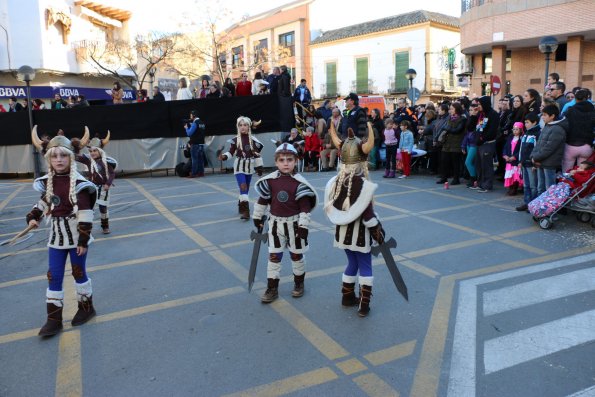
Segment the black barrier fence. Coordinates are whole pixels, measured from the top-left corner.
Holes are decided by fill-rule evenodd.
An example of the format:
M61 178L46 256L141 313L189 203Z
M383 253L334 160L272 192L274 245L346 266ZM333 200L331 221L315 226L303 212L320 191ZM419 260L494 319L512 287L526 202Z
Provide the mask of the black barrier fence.
M84 126L88 126L92 136L96 133L103 137L109 129L111 133L111 139L116 140L179 137L185 136L183 119L188 119L191 110L197 110L199 117L206 123L206 136L236 134L236 118L244 115L254 120L262 120L262 123L255 132L289 131L294 123L294 117L291 99L272 95L224 98L213 98L178 101L134 103L108 106L96 106L69 109L33 111L33 123L38 126L38 134L56 135L58 130L62 129L67 137L81 137L84 131ZM28 115L26 111L0 114L0 146L31 144Z

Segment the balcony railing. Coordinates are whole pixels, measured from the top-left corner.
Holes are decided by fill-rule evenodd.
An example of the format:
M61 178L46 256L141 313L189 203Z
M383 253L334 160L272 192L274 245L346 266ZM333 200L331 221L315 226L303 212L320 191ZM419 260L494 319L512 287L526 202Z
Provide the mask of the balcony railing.
M483 5L485 3L489 2L489 0L461 0L461 14L462 14L468 11L472 8L474 7Z

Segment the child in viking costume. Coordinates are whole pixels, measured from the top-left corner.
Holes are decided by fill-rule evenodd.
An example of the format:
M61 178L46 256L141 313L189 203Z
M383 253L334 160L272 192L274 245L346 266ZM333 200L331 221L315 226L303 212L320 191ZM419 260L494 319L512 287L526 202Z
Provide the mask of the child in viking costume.
M308 228L310 221L310 214L318 202L314 187L307 182L302 175L294 173L298 158L298 153L294 146L288 143L282 143L275 151L275 163L278 169L257 181L255 188L259 195L258 202L254 205L253 220L258 230L262 223L262 219L267 208L270 207L270 217L268 221L268 236L269 258L267 268L267 288L261 299L262 303L269 303L278 298L278 288L283 252L287 248L290 253L294 278L294 288L291 295L295 298L303 296L304 292L305 264L304 254L308 249Z
M42 336L56 335L63 328L62 317L64 293L62 289L66 259L70 256L78 303L78 310L71 323L74 326L82 325L95 315L92 299L92 284L86 273L86 259L88 246L93 240L91 233L93 218L93 209L96 199L96 188L94 184L86 180L76 171L74 149L72 142L63 135L59 135L48 141L40 141L35 127L32 132L33 144L41 151L45 151L48 171L46 175L35 180L32 187L41 194L41 198L26 217L27 224L37 227L43 217L47 217L50 227L48 246L49 250L49 268L47 274L49 285L46 295L47 321L38 334ZM87 131L80 143L85 144L89 139Z
M332 123L330 127L330 132L333 143L340 151L341 163L338 174L327 183L325 190L325 199L324 208L327 216L332 223L336 225L334 246L345 250L347 257L348 263L342 277L342 306L354 306L359 304L358 314L363 317L368 314L373 282L371 251L372 239L381 245L384 240L384 232L377 216L374 211L372 201L377 185L368 180L367 156L374 145L374 135L371 123L368 121L368 140L364 143L354 135L353 129L349 128L347 138L343 141L338 137ZM355 297L355 284L358 278L359 272L360 298Z
M249 198L248 194L252 176L255 171L260 176L263 171L263 162L260 153L263 147L262 143L252 136L251 131L252 127L256 128L261 122L253 122L247 117L241 116L236 120L237 136L230 140L231 146L228 152L220 155L220 160L224 161L235 156L234 165L234 174L236 178L240 192L238 204L238 209L241 219L245 220L250 219L249 202Z
M108 129L107 136L103 139L96 137L90 140L87 146L89 154L77 154L75 157L76 161L86 165L89 171L89 180L96 185L98 194L97 202L100 211L101 225L103 234L110 234L109 223L109 213L108 209L110 197L110 191L115 175L115 169L118 163L115 159L108 157L103 149L108 144L110 137L110 133Z

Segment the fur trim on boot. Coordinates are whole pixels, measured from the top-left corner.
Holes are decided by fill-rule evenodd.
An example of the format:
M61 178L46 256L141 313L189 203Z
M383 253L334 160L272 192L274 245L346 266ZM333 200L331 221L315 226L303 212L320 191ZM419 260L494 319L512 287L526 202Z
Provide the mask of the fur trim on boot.
M261 302L264 303L270 303L277 299L278 297L278 291L279 279L273 279L269 278L267 284L267 288L265 292L261 298Z
M251 219L250 218L249 201L241 201L239 205L240 209L240 219L245 220Z
M292 297L297 298L298 298L304 295L304 283L305 273L299 276L298 276L294 274L294 288L292 291Z
M352 307L358 305L359 301L355 293L355 283L350 283L342 282L342 306L348 307Z
M77 312L73 318L71 322L72 326L78 326L84 324L96 315L96 312L93 306L92 293L92 288L91 281L90 279L86 282L81 284L75 283L75 286L77 294L78 308Z
M64 291L52 291L48 289L46 292L46 302L47 320L37 335L44 336L52 336L58 334L63 328L62 320Z

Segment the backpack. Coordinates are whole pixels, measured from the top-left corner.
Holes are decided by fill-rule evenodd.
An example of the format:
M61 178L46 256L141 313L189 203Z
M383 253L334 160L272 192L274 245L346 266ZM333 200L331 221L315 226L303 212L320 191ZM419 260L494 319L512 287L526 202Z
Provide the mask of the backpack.
M186 163L182 162L176 165L175 170L175 174L179 176L180 177L186 177L190 175L191 171L191 161L187 161Z

